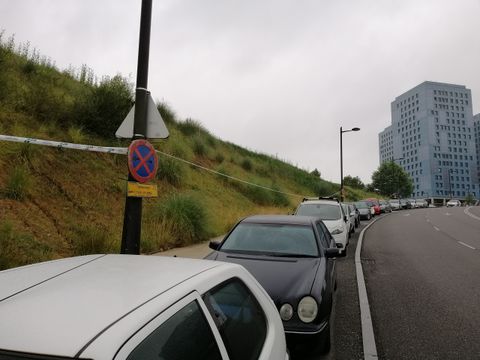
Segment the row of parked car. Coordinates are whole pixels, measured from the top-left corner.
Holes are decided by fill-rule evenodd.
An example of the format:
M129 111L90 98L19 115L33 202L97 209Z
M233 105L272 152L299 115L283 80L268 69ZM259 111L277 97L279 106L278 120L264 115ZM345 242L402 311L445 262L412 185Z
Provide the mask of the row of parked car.
M211 253L203 260L169 258L160 256L94 255L64 259L7 270L0 273L0 359L41 359L60 358L123 359L218 360L289 359L289 351L315 353L329 352L331 344L332 308L336 287L335 260L346 255L350 237L361 222L363 205L370 206L370 202L342 203L330 197L302 200L293 215L257 215L244 218L219 242L210 242Z

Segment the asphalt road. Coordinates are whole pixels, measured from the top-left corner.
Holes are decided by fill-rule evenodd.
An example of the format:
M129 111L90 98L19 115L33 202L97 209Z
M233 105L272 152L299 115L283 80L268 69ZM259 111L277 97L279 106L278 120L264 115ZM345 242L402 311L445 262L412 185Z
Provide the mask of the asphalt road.
M417 209L397 212L382 219L367 230L362 253L362 260L373 322L378 355L380 359L480 359L480 208L473 208L469 211L478 218L465 215L466 208Z

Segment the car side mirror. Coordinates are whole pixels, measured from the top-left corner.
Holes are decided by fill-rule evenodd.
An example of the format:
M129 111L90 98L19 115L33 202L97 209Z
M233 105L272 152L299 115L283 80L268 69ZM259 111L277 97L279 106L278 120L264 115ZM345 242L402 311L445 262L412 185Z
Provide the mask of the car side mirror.
M338 248L342 248L342 244L338 243L336 243L336 247Z
M334 258L338 256L339 256L340 252L341 251L337 248L329 248L325 250L325 254L326 258Z
M218 250L218 249L220 246L221 242L215 241L210 241L209 244L209 248L210 248L214 250Z

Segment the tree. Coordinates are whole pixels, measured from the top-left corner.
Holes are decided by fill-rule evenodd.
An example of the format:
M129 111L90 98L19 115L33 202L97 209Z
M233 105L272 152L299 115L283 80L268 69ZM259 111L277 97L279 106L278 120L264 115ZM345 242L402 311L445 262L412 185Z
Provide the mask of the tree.
M413 189L413 183L408 174L404 171L402 167L392 161L388 162L383 162L379 167L372 175L372 184L373 188L378 189L383 196L393 197L398 194L402 197L406 197L411 196Z
M343 178L343 183L348 186L359 189L364 189L365 187L364 183L362 182L358 176L354 177L348 175Z

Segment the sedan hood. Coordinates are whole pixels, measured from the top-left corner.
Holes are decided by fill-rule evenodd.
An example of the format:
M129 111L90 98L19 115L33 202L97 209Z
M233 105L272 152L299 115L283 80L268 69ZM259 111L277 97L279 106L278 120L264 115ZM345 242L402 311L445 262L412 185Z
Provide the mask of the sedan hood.
M230 253L220 252L216 252L214 259L218 261L224 261L239 264L245 267L257 280L264 288L278 307L283 301L295 301L304 295L310 294L321 258L284 258Z

